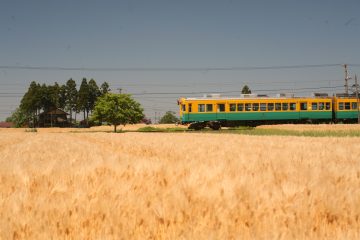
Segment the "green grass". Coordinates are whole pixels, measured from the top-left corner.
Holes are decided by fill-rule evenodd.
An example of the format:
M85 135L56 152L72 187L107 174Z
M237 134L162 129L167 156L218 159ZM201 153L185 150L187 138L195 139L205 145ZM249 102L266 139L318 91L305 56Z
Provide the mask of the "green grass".
M260 129L248 127L242 127L240 128L233 128L220 130L219 133L228 133L248 135L267 136L274 136L272 135L281 136L297 136L302 137L300 136L311 137L360 137L360 131L349 130L345 131L346 130L332 131L297 131L293 130L275 129Z
M189 131L188 129L180 128L181 127L167 128L159 128L147 126L148 127L139 128L138 130L134 131L127 131L130 132L182 132Z
M30 129L25 129L25 132L34 132L32 133L36 132L34 133L38 132L37 128L28 128Z

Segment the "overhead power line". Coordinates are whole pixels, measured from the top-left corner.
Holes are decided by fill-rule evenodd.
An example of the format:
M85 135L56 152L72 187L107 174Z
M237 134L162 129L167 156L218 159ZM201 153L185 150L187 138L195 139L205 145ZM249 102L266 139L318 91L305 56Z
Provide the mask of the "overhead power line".
M184 71L188 72L197 71L232 71L255 70L266 70L289 69L316 68L333 67L343 66L343 64L338 63L334 64L318 64L296 65L291 65L269 66L245 66L223 67L116 67L112 68L102 67L69 67L49 66L45 66L5 65L1 65L0 69L29 70L59 71L132 71L136 72L161 71ZM355 66L358 64L347 64L350 66Z

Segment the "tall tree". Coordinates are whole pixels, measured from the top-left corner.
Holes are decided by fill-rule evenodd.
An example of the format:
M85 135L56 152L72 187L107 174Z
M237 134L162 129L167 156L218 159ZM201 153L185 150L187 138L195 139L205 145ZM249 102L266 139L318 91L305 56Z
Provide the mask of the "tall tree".
M72 79L70 78L66 83L65 87L66 93L66 109L70 111L70 122L72 125L72 114L74 110L76 113L77 107L77 102L78 92L76 88L76 82Z
M251 94L251 92L250 88L246 85L244 85L244 87L242 89L241 93L244 94Z
M100 90L95 80L93 79L91 79L88 84L89 88L89 93L88 104L90 112L92 112L95 106L95 103L97 99L101 94Z
M102 84L100 88L101 95L104 95L110 92L112 90L109 88L109 84L106 82L102 83Z
M66 105L66 87L65 85L61 85L59 89L59 103L58 107L62 109L65 109Z
M92 116L92 120L97 121L105 121L114 125L114 131L115 133L118 125L134 124L139 122L144 118L143 110L140 104L133 99L130 95L126 94L116 94L108 93L103 96L99 97L98 101L96 102L94 110Z
M90 91L89 90L89 86L86 78L83 78L81 83L78 95L78 106L83 112L84 116L84 120L86 120L88 115L89 109L89 95Z
M20 106L21 113L25 114L27 117L29 127L30 125L35 126L36 122L36 117L39 113L41 108L41 89L40 85L33 81L30 85L27 92L24 95L21 101Z

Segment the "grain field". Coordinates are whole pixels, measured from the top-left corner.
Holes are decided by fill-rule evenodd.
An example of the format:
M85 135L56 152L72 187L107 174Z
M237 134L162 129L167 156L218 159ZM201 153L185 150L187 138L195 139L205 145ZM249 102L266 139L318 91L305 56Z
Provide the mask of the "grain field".
M42 132L34 133L7 130L0 133L0 239L296 239L360 239L360 138L314 138L306 137L252 136L224 134L182 133L66 133Z

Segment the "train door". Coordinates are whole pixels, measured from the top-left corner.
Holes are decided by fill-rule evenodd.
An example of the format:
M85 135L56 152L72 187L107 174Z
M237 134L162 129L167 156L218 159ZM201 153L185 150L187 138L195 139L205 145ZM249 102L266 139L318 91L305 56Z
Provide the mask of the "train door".
M216 115L217 120L226 120L225 104L226 103L217 103L216 106L216 114L217 116Z
M308 107L309 103L306 101L300 101L300 106L299 117L300 121L302 119L309 119Z

